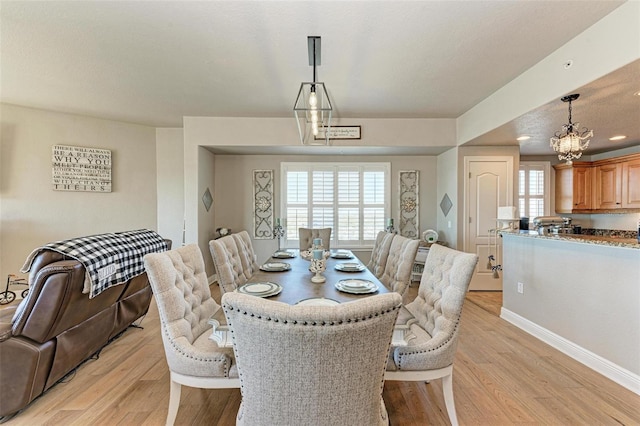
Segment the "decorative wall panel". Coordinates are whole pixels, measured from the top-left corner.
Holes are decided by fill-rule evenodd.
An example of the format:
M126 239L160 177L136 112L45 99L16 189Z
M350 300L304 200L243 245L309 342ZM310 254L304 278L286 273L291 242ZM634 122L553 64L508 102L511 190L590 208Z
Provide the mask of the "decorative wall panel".
M410 238L419 238L419 171L414 170L412 171L399 171L399 205L400 221L398 230L400 235Z
M273 209L274 201L273 197L274 191L274 170L253 170L254 202L254 238L259 239L273 239Z

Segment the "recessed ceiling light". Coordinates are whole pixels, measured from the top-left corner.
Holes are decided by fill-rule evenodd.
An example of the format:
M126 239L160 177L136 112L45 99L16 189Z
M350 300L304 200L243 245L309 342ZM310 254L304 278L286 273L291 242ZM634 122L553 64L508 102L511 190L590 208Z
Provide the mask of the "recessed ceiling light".
M633 94L636 96L640 96L640 91L636 92Z
M528 136L524 135L525 136L521 136L516 139L519 141L524 141L529 139L532 137Z
M610 141L615 141L624 139L628 136L622 135L619 135L609 138Z

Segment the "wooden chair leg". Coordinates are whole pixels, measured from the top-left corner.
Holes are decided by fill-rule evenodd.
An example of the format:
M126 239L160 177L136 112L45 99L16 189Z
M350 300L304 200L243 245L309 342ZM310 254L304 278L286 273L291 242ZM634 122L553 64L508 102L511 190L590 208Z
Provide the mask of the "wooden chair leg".
M176 418L179 406L181 395L181 384L180 384L172 380L170 382L170 395L168 411L166 422L166 426L173 426Z
M450 421L453 426L458 426L458 422L455 407L454 401L453 388L452 384L453 382L452 378L452 374L448 374L442 378L443 393L445 401L445 404Z

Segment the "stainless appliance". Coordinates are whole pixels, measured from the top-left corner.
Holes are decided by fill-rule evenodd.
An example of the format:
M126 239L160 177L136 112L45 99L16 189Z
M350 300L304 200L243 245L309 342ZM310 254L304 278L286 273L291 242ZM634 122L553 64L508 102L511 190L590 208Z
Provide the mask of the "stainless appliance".
M533 219L533 223L536 231L541 235L558 234L573 234L573 226L571 223L572 219L568 217L552 216L541 216Z

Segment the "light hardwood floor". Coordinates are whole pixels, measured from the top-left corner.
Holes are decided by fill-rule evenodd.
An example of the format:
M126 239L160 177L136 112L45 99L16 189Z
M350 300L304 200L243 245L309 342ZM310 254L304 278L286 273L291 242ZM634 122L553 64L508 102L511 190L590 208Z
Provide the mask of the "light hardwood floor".
M461 327L461 337L454 366L454 391L459 422L463 425L640 425L640 397L594 372L497 317L502 293L472 292L465 303ZM157 310L153 301L150 312L142 322L143 329L130 329L102 351L98 360L87 361L76 373L54 387L6 424L13 425L164 425L169 393L169 379L160 335ZM392 425L448 425L440 381L428 385L423 383L389 382L385 384L384 397ZM234 425L240 398L240 390L203 390L184 387L176 425ZM409 290L417 292L416 285Z

